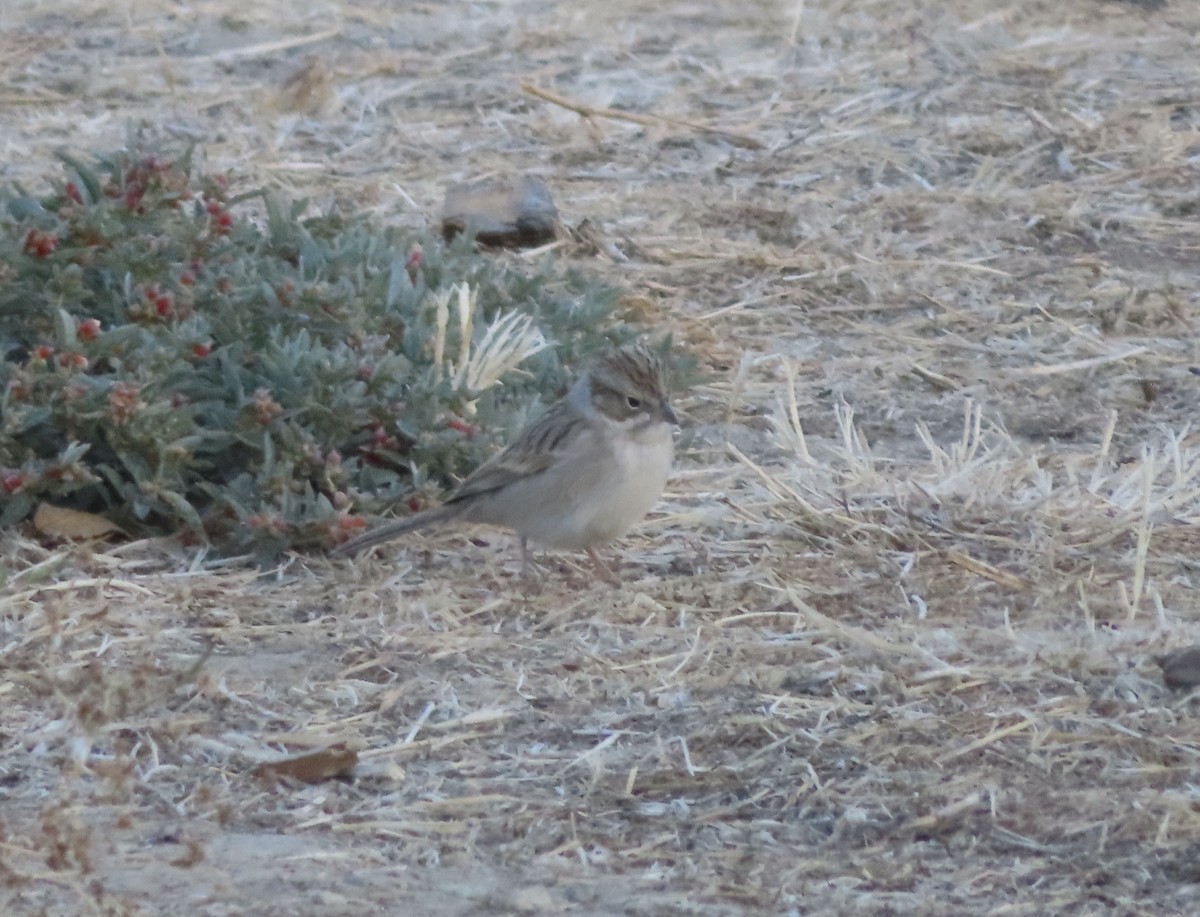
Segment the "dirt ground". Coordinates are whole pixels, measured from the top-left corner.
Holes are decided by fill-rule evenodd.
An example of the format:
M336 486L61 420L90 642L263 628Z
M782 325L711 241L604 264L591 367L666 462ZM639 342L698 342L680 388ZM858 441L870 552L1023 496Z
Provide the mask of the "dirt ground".
M0 179L36 187L59 170L53 150L111 150L137 121L200 143L206 160L325 206L338 202L402 225L430 226L447 183L498 171L531 171L551 184L567 227L584 227L594 245L560 244L554 255L624 285L630 307L695 353L709 380L677 399L685 419L677 475L647 524L612 549L625 585L593 583L572 555L545 557L541 592L523 596L510 539L480 532L411 539L354 564L301 556L266 576L164 543L43 548L26 531L5 533L0 611L0 911L6 914L320 915L615 914L1192 914L1200 912L1200 736L1194 699L1165 689L1153 655L1200 641L1200 293L1200 3L1085 0L811 0L807 2L447 3L230 2L7 0L0 8ZM252 776L256 764L340 744L359 756L351 779L275 788Z

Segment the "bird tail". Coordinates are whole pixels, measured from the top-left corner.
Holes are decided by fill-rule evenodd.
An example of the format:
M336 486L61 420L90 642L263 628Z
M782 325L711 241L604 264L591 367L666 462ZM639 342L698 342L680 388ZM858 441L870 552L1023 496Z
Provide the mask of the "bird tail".
M359 553L366 549L413 531L439 526L456 518L461 513L461 506L446 505L388 522L347 541L334 548L329 555L333 557L340 557Z

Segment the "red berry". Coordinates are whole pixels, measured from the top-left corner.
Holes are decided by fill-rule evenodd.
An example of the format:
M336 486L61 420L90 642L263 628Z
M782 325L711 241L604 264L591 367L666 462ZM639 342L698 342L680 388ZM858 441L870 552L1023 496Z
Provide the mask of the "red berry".
M14 493L22 487L25 481L21 472L16 469L4 469L0 474L0 487L6 494L10 494Z
M46 258L56 249L59 241L56 235L52 233L44 233L31 228L26 234L23 247L24 252L39 258Z
M277 298L284 307L289 307L293 304L293 300L295 291L295 284L289 279L275 285L274 290Z
M406 260L405 267L411 282L415 283L422 264L423 256L423 250L419 244L414 244L409 253Z
M206 358L211 352L211 344L207 342L204 342L193 345L192 350L193 355L198 358Z
M138 213L144 213L144 208L142 202L144 194L144 190L139 186L133 186L126 191L123 202L128 211Z
M233 223L233 219L231 215L220 202L214 201L210 201L206 207L210 215L210 228L213 233L217 235L228 235Z
M179 277L179 283L184 286L193 286L196 282L196 275L190 270L183 270Z
M164 293L154 296L152 300L157 314L161 317L169 317L173 310L173 299L169 293Z
M349 533L361 530L366 527L366 519L356 516L340 515L337 521L338 528L343 532Z
M64 189L64 193L68 198L76 203L83 203L81 192L75 182L72 181L67 183Z
M35 351L35 356L39 359L45 361L50 359L54 352L53 348L48 345L39 345Z
M77 330L77 334L80 339L84 341L92 341L99 333L101 329L101 324L96 318L89 318L79 324Z
M465 422L458 418L451 418L447 423L447 427L456 431L470 438L474 437L478 431L475 427Z

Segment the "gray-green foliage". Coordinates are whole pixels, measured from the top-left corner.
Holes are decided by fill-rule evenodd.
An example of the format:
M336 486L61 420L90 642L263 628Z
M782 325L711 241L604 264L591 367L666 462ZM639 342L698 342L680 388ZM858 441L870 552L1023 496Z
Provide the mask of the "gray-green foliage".
M63 156L70 178L45 199L14 188L3 191L0 250L0 526L18 523L43 499L103 513L133 532L187 531L225 551L253 551L266 558L285 548L328 544L359 524L353 516L380 511L429 479L446 485L485 457L534 400L560 387L570 366L589 351L632 333L612 318L616 291L549 261L520 266L476 252L467 241L450 246L337 214L305 218L306 206L259 192L232 196L228 177L195 174L189 154L168 155L135 146L128 152L101 158L94 166ZM476 344L499 313L526 312L554 345L532 355L494 387L478 393L449 379L445 366L460 350L457 298L451 295L450 320L439 327L437 301L464 281L477 291L468 333ZM446 359L434 365L434 341L441 333ZM250 203L267 216L258 223L242 215Z

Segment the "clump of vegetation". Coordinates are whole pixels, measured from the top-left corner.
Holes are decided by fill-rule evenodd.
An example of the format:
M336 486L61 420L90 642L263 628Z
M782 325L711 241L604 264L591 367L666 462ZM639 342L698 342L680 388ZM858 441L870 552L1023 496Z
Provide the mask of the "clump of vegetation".
M200 173L188 152L164 152L137 141L123 152L88 163L62 154L68 173L50 195L36 198L15 187L0 195L0 526L18 523L42 500L101 513L135 534L184 531L227 552L250 551L267 558L285 549L329 545L362 528L364 516L417 496L428 483L445 485L483 459L539 396L555 393L565 379L564 370L592 350L633 333L612 319L617 291L547 262L518 269L477 253L467 240L451 246L336 213L308 216L305 202L289 203L262 191L236 192L233 177Z

